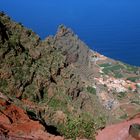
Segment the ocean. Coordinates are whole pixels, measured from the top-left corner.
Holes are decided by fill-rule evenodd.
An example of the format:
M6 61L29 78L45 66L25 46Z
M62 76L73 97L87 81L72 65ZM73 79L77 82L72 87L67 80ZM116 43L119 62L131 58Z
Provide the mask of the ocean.
M12 1L6 0L0 0L0 11L4 11L6 13L16 21L21 23L27 27L30 28L38 34L43 39L49 35L53 35L57 32L57 28L61 23L71 28L78 35L80 39L84 41L90 48L95 50L102 54L114 59L119 60L132 65L140 66L140 1L138 0L77 0L69 0L71 1L62 0L16 0Z

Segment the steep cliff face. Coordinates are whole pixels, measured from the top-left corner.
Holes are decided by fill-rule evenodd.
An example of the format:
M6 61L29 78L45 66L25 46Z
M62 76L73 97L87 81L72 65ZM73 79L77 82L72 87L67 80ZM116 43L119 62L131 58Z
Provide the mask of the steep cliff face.
M2 13L0 15L0 71L0 91L2 95L1 98L2 98L11 104L15 104L25 110L31 119L34 119L44 123L44 125L53 125L59 130L61 134L69 138L73 137L72 134L67 134L72 130L69 127L70 123L78 122L79 117L81 117L81 121L78 125L79 129L83 121L86 117L87 112L90 112L89 118L91 118L87 123L91 122L92 116L97 110L94 106L94 102L97 97L88 93L85 89L85 84L79 74L75 72L74 65L83 65L88 66L88 54L89 50L86 45L77 38L72 31L64 27L60 27L58 33L53 37L48 37L46 40L42 41L40 39L34 32L25 28L20 24L11 21L9 17ZM77 132L77 131L73 133L74 137L79 136L83 137L88 134L85 132ZM85 126L82 126L80 130L85 131ZM91 126L91 130L95 130L93 126ZM68 132L63 132L68 128ZM87 136L92 137L91 136L92 133Z
M55 44L59 50L60 49L67 57L67 61L70 63L73 63L74 62L80 65L88 65L89 59L89 53L90 51L87 45L82 42L78 37L78 36L73 33L73 31L70 31L72 30L65 27L66 26L61 25L58 30L57 33L54 38L55 40Z
M1 100L0 105L0 117L2 118L0 121L0 133L4 138L8 137L12 139L13 135L17 137L28 139L33 139L32 137L34 134L36 139L40 138L45 139L46 134L47 139L55 137L51 135L63 136L66 138L83 138L94 139L97 130L104 127L108 123L112 123L126 118L138 112L139 108L139 91L138 83L140 75L139 68L130 66L110 59L91 50L69 29L62 25L59 27L55 36L49 36L43 41L31 30L27 29L22 25L11 20L8 16L1 12L0 15L0 96ZM37 129L37 133L35 133L34 129L30 128L28 132L24 131L25 130L20 119L25 121L25 126L27 122L36 125L32 127ZM18 124L20 124L13 131L12 127ZM11 116L7 114L13 114L13 112L18 112ZM3 119L7 120L5 125ZM59 139L65 139L61 137L56 137ZM23 132L19 133L20 128Z
M81 85L80 81L76 75L71 72L71 66L67 63L65 54L64 56L61 51L57 50L56 45L52 46L48 41L41 42L38 36L31 31L26 29L20 25L10 21L4 14L1 18L1 31L3 32L1 35L1 56L0 54L1 60L1 74L3 82L2 83L6 86L1 85L2 89L2 92L6 92L9 95L15 96L21 100L23 98L30 98L31 100L40 101L43 99L47 91L51 85L54 85L53 89L60 87L59 84L62 84L62 87L65 86L64 90L68 90L67 83L71 83L71 88L67 93L74 97L73 89L75 89L75 97L81 90ZM63 83L66 78L67 80L65 85ZM52 44L54 41L52 39ZM72 80L75 79L75 82ZM5 28L2 27L5 26Z

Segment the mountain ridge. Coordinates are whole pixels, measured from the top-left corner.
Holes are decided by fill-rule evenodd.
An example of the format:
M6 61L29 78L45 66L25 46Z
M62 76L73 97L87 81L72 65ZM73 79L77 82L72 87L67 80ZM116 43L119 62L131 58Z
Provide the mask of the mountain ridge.
M34 32L11 20L8 16L1 12L0 17L0 76L1 108L1 117L5 116L6 118L7 109L3 109L2 105L6 107L6 103L16 106L22 109L31 121L38 121L40 125L43 125L43 132L44 136L46 131L54 135L64 136L64 138L58 137L63 139L74 138L72 139L81 138L94 139L97 131L109 124L115 123L130 117L139 112L139 99L140 89L139 91L140 68L131 66L115 60L106 57L94 51L89 49L87 45L82 42L74 32L62 25L59 27L55 36L50 36L43 40L37 35ZM8 130L5 135L1 130L0 134L10 139L11 133L17 136L21 135L26 137L27 134L23 130L14 132L7 127L8 124L0 121L0 125L4 125L4 130ZM10 125L16 125L19 121L12 121ZM41 135L34 134L38 140L41 136ZM50 132L50 126L53 126L51 130ZM42 139L46 138L42 135ZM27 132L29 136L31 133Z

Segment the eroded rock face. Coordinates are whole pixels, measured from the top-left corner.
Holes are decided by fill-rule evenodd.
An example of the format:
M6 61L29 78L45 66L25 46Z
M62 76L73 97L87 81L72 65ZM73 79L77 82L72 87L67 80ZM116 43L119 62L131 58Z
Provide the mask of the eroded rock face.
M54 136L48 133L47 132L47 131L43 125L41 125L39 121L34 121L29 118L26 113L22 109L18 107L13 104L0 100L0 108L4 108L0 110L0 139L3 140L23 140L21 139L26 140L24 139L29 140L50 140L54 139L59 140L63 140L63 138L58 136Z

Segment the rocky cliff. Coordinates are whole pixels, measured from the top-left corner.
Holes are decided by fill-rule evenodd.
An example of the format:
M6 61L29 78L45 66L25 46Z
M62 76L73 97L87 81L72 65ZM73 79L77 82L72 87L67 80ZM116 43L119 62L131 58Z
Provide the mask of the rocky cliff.
M62 25L58 29L56 35L47 37L45 40L41 40L33 31L26 28L20 23L17 23L12 20L2 12L0 14L0 119L0 132L2 139L56 139L81 138L94 139L96 134L97 130L103 128L107 124L117 122L133 115L139 111L139 68L130 66L117 61L112 60L89 49L87 45L80 40L71 30Z

